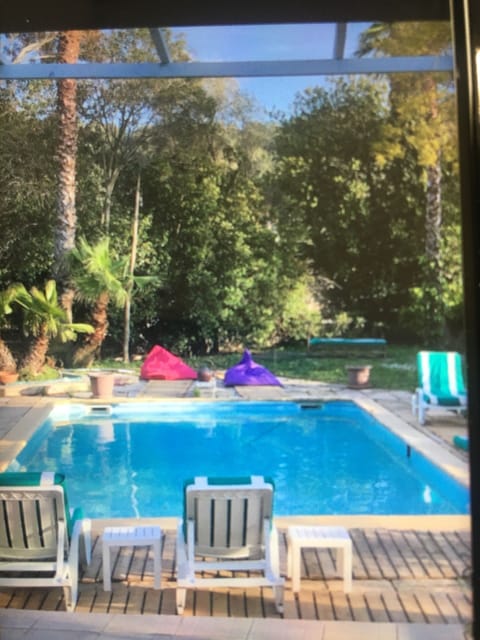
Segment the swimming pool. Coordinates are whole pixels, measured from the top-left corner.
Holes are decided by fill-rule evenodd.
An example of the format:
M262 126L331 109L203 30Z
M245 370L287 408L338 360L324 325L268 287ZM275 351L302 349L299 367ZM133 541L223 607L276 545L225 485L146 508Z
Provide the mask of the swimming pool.
M468 514L469 490L409 446L353 402L333 401L321 403L271 402L182 402L121 404L93 409L79 405L57 407L12 464L10 470L57 470L66 473L71 504L80 504L90 517L142 517L181 516L182 489L185 479L198 475L225 476L266 475L275 481L275 511L276 515L328 514Z

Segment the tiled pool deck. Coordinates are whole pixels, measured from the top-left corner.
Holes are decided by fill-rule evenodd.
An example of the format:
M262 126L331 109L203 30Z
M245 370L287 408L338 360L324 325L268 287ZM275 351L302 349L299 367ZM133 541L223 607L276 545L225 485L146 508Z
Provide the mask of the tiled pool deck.
M106 522L94 521L95 540L93 562L82 576L76 614L65 614L61 590L0 590L0 638L29 640L155 638L267 640L311 639L386 640L463 640L465 628L471 619L469 516L389 517L320 517L304 519L309 522L341 524L349 528L354 545L353 592L345 596L338 580L334 579L332 559L328 552L303 551L302 589L298 597L293 596L287 580L283 619L275 612L269 593L227 591L189 593L185 616L175 616L175 586L174 519L164 519L161 523L166 532L163 554L164 573L161 592L153 590L150 583L152 558L146 551L122 549L115 558L112 593L104 593L101 578L101 552L98 536ZM353 399L420 448L437 457L440 463L460 478L467 477L467 455L452 446L452 435L466 433L466 421L457 417L436 417L425 428L419 428L411 414L409 393L369 389L354 391L342 386L283 379L283 389L265 387L226 389L219 382L216 388L175 383L146 383L120 378L114 390L114 402L131 402L186 397L229 399L294 399L298 400ZM61 383L44 388L41 395L31 395L35 390L19 386L3 389L6 397L0 397L0 469L13 457L34 428L43 421L55 402L92 402L85 386ZM285 528L292 519L277 518L281 541L282 574L285 569Z

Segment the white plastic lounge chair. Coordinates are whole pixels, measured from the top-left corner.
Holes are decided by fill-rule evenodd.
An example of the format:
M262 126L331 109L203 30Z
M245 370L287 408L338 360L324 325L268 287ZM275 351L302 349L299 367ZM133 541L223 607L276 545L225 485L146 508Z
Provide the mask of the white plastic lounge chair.
M426 414L433 411L464 413L467 407L467 396L463 377L461 355L456 352L443 352L421 351L417 355L418 380L419 385L412 397L412 411L418 418L420 424L425 424Z
M82 518L79 509L70 515L63 485L64 481L64 474L45 473L0 473L0 587L63 587L67 611L74 611L78 597L78 579L79 551L82 553L82 562L89 564L91 556L90 533L90 520ZM83 548L79 549L79 543L81 535L83 539Z
M232 479L215 479L200 477L185 484L184 503L184 520L179 522L177 538L177 614L184 611L187 589L225 587L269 587L273 589L276 608L279 612L283 612L283 599L284 579L279 576L279 564L278 534L272 522L273 483L257 475L250 478ZM204 571L225 571L229 573L220 577L203 577L197 574ZM235 576L235 571L242 571L242 576ZM257 572L250 575L246 572Z

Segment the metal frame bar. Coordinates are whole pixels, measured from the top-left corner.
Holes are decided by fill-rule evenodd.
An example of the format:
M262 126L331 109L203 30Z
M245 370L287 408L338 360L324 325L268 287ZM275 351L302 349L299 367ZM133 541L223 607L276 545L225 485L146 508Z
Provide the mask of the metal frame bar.
M337 23L335 30L334 48L333 55L334 59L338 60L343 59L345 50L346 37L347 29L347 23Z
M41 64L0 64L0 80L29 80L40 79L53 80L66 78L81 79L97 78L114 79L228 77L265 77L329 75L372 74L430 72L453 72L453 60L451 56L420 56L416 57L393 57L331 60L333 59L309 60L257 61L231 62L129 63Z
M161 29L150 28L150 34L153 41L162 64L166 64L171 63L171 58L167 43L164 37L162 30Z

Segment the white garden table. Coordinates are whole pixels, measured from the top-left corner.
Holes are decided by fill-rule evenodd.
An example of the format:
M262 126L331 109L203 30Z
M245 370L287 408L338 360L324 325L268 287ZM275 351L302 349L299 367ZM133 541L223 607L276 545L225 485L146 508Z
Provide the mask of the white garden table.
M104 591L111 591L111 574L110 551L110 547L135 546L152 546L153 550L154 564L154 589L160 589L161 583L161 541L163 533L160 527L156 526L119 526L115 527L106 527L103 532L102 541L103 567L103 575Z

